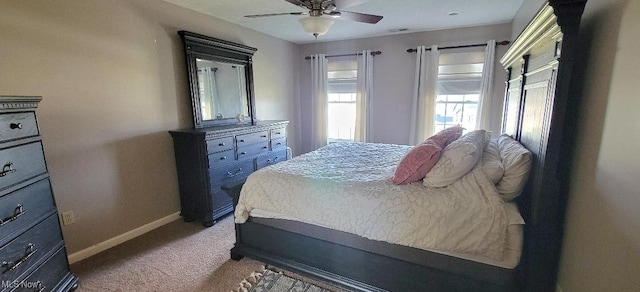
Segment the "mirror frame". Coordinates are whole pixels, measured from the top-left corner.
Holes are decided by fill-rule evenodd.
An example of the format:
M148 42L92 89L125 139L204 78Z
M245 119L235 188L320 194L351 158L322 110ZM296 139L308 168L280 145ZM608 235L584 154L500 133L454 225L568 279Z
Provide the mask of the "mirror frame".
M236 124L255 124L255 106L252 63L252 58L257 49L255 48L219 39L198 34L186 31L179 31L178 33L182 40L184 48L190 94L194 128L201 128L213 126ZM198 86L197 73L196 58L243 65L245 66L245 78L247 102L249 116L242 122L235 117L216 119L204 120L202 116L201 107L201 99Z

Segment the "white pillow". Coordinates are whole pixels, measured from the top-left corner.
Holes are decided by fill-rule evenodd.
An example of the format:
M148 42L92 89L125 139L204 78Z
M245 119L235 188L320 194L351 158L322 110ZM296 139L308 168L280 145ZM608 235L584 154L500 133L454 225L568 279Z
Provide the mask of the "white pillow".
M501 180L504 174L505 170L503 164L502 164L498 147L497 139L491 139L485 148L482 157L482 170L493 183L496 184Z
M422 183L428 187L445 187L459 179L471 170L478 162L482 155L485 144L486 134L486 130L475 130L462 136L445 147L440 158L436 164L426 175Z
M520 195L526 183L531 165L532 156L531 152L518 142L507 135L503 135L498 138L498 146L501 159L505 171L503 176L496 186L504 201L511 201Z

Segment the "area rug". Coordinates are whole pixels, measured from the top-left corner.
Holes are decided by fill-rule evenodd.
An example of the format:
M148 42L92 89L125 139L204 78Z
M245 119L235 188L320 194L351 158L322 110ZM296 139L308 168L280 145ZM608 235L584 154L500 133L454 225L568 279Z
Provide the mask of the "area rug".
M281 271L275 271L267 268L260 272L253 272L247 279L243 280L239 288L235 291L242 292L330 292L347 291L324 283L319 283L322 287L316 285L308 282L308 279L295 275L286 275Z

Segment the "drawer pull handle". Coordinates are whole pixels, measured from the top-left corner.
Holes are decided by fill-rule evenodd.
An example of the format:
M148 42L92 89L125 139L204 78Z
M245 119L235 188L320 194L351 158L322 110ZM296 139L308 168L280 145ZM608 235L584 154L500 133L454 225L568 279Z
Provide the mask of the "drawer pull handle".
M238 142L245 142L245 139L242 139Z
M241 168L239 168L239 169L235 174L230 172L227 172L226 176L229 178L230 178L234 177L243 173L243 169Z
M222 156L224 157L220 157L220 160L226 160L226 156Z
M36 291L38 292L42 292L45 291L47 287L46 286L41 283L43 282L38 282L38 286L35 288L40 288Z
M13 168L13 163L11 162L7 162L3 167L2 172L0 172L0 177L3 177L11 173L16 172L16 169Z
M24 214L25 212L23 205L19 204L18 205L14 210L14 214L13 215L3 219L0 219L0 226L2 226L10 222L14 221L20 216Z
M273 161L272 159L268 159L266 162L267 164L271 164L276 163L277 160L278 162L279 157L277 156L273 158Z
M26 248L24 256L18 260L14 262L10 262L4 261L2 262L3 274L13 270L15 269L23 263L32 256L38 251L34 244L33 243L29 243Z
M267 149L269 147L267 146L263 146L262 149Z
M261 135L261 138L267 138L267 135Z
M223 146L227 145L223 142L221 143L219 143L218 146Z
M244 151L240 153L240 155L244 155L248 153Z
M281 132L277 132L274 134L279 135L281 134Z
M280 142L275 145L282 145L282 143Z
M10 126L11 129L22 129L23 127L24 126L20 123L11 123Z

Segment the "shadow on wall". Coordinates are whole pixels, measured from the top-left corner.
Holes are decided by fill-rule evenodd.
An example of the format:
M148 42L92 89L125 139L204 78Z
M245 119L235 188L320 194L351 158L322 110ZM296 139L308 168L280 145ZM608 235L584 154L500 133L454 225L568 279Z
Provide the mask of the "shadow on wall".
M114 143L118 171L119 191L118 205L122 216L135 213L145 215L136 218L161 218L179 210L179 203L177 177L172 140L169 133L165 131L138 136L120 141ZM149 222L138 222L131 226L134 228Z
M171 47L166 49L171 51L172 55L173 55L172 64L174 75L171 81L175 82L175 92L167 93L168 96L175 96L176 100L175 100L178 118L179 129L193 128L193 122L191 104L191 98L189 89L188 76L186 67L186 63L183 46L182 42L177 32L183 29L172 26L162 24L166 34L171 37ZM164 60L166 63L168 60Z
M575 145L566 145L565 149L573 149L580 150L569 154L573 154L572 165L566 165L559 173L571 173L570 169L577 170L589 169L594 175L600 149L613 71L613 64L616 54L616 47L620 25L620 15L612 15L613 9L601 9L589 17L583 16L579 34L571 83L572 85L569 103L576 106L567 108L567 121L576 121L576 124L565 125L566 129L565 135L573 135L567 141L572 141ZM589 153L588 160L580 155L585 152ZM590 166L582 165L588 161ZM573 173L574 178L577 173Z
M571 95L576 101L577 106L566 113L576 117L577 125L567 125L568 132L576 138L571 167L571 186L566 216L562 255L559 274L559 285L567 291L578 291L621 290L632 281L626 278L632 269L629 262L625 260L625 253L637 252L628 233L630 229L620 224L620 216L612 202L612 196L623 190L604 190L600 182L609 181L606 185L611 185L617 173L603 173L600 155L613 151L603 148L603 141L605 122L613 117L607 117L607 110L610 104L615 62L618 51L618 40L623 16L628 4L627 0L617 1L593 0L586 4L589 11L584 15L579 36L577 60L572 81L576 86Z
M171 137L168 132L162 131L118 140L93 147L77 149L55 159L57 169L65 169L69 183L59 185L55 173L52 174L52 186L55 194L73 194L74 198L65 205L68 209L76 212L76 224L65 226L63 230L68 252L72 254L154 221L175 213L180 210L176 170Z

